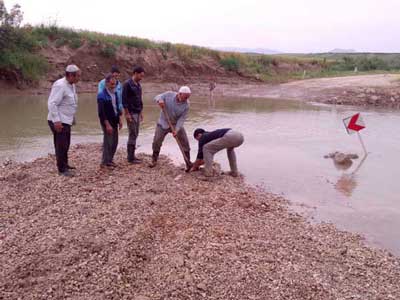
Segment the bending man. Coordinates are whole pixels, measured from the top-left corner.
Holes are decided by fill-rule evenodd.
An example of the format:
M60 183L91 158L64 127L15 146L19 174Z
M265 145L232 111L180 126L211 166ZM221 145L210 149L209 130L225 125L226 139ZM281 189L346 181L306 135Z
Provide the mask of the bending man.
M238 172L236 156L234 148L238 147L243 144L244 138L242 134L229 128L222 129L218 129L212 132L208 132L201 128L199 128L194 131L194 137L198 142L198 153L197 158L192 168L192 171L197 171L202 164L205 164L205 176L210 177L214 175L212 167L214 155L221 150L226 149L231 171L229 174L236 178L239 174Z
M182 146L184 154L186 157L186 170L189 171L192 165L190 162L190 147L187 135L184 127L184 123L187 117L189 110L189 102L188 100L191 94L190 88L186 86L182 86L178 93L170 91L156 96L153 100L160 106L161 110L160 116L156 128L152 146L153 149L152 162L149 167L155 167L158 159L161 147L166 135L170 133L177 138ZM169 125L168 118L174 127L172 130ZM165 114L166 111L167 117Z

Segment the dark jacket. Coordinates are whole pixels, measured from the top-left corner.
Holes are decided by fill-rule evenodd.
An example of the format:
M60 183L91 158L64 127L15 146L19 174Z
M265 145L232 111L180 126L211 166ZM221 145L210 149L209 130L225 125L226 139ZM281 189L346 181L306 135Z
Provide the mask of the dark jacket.
M203 149L204 145L214 140L218 139L222 137L230 130L232 130L229 128L225 128L221 129L218 129L211 132L204 132L202 136L199 141L198 146L198 152L197 159L203 159Z
M113 128L117 127L119 123L119 118L122 113L120 109L121 105L120 106L121 100L118 96L118 92L115 92L117 110L117 114L115 113L114 108L112 103L112 99L105 87L97 96L98 109L98 113L100 121L100 122L104 127L105 125L105 120L109 120L108 121Z
M141 112L143 108L142 95L142 91L140 83L135 84L131 78L124 83L123 87L122 96L122 100L123 108L128 110L131 113L137 114L141 113Z

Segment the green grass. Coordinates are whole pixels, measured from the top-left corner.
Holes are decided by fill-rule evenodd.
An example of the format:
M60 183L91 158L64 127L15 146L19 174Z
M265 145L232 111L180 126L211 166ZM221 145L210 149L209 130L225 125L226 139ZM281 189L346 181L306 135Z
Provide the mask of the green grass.
M142 38L71 29L54 25L42 25L34 27L7 28L5 36L3 31L0 32L9 41L2 45L0 40L0 68L12 70L16 70L25 79L31 81L36 80L47 71L47 63L36 51L42 47L46 47L50 44L60 47L65 46L76 50L85 44L98 49L100 55L107 58L114 58L119 47L124 47L140 49L151 49L160 51L164 59L176 56L186 64L191 64L196 60L204 58L211 59L218 63L228 72L255 77L268 82L283 82L292 80L322 77L343 76L358 74L369 74L381 72L400 71L400 54L373 54L369 53L341 54L333 54L329 53L315 54L264 55L222 52L203 47L181 44L174 44L167 42L157 42ZM356 66L359 73L353 73ZM305 77L303 70L307 70Z

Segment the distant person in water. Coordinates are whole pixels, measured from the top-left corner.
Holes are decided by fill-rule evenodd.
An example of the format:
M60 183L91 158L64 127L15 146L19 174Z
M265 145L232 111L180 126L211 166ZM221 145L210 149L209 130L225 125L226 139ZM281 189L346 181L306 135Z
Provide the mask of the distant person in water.
M243 144L244 138L240 132L228 128L213 130L215 131L208 132L201 128L199 128L194 131L194 137L198 142L198 153L196 161L195 161L191 170L194 171L198 171L201 165L205 164L204 173L205 177L210 177L214 176L212 167L214 155L221 150L226 149L231 171L230 175L237 178L239 174L237 166L237 161L235 151L234 149Z
M116 80L116 84L115 91L117 92L119 99L122 99L122 90L123 88L120 79L121 74L119 69L117 66L113 65L111 68L110 72L115 79ZM104 77L99 83L98 86L98 94L102 92L106 86L105 79ZM122 112L122 101L120 104L120 109Z
M80 80L81 72L79 68L75 65L68 65L66 68L64 77L56 81L52 86L48 101L48 124L53 134L53 139L55 150L58 171L60 175L70 177L74 174L69 170L76 169L68 164L68 155L71 139L71 127L75 122L75 116L78 105L78 99L75 84Z
M97 95L98 109L98 113L103 133L103 152L101 166L102 168L113 167L117 167L113 160L118 144L118 140L119 130L121 130L123 125L121 117L122 113L120 106L121 100L116 90L116 85L117 81L112 74L108 74L105 78L105 86L101 92Z
M132 76L123 85L122 101L123 105L124 112L129 132L128 140L127 145L127 159L128 163L133 164L140 164L141 160L135 155L137 140L139 134L140 124L143 120L143 108L142 91L142 87L140 83L145 75L145 71L142 67L138 66L133 68Z
M214 93L214 91L216 87L216 82L211 82L209 85L209 93L210 91L209 98L209 105L211 105L215 106Z

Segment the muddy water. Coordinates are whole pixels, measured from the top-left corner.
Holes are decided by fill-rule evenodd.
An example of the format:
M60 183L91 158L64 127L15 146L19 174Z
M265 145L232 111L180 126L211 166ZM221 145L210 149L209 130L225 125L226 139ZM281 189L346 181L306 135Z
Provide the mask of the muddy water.
M316 221L331 221L341 228L364 234L371 243L389 250L400 256L400 187L399 183L400 173L399 159L400 149L400 112L384 110L361 110L368 128L361 133L369 154L364 160L362 149L356 136L349 136L344 129L341 119L359 111L357 108L314 105L299 102L262 99L217 99L216 107L208 107L207 100L193 97L190 115L186 127L192 142L192 157L196 152L197 146L191 135L193 129L199 126L209 129L225 127L232 127L242 132L245 136L245 144L238 149L239 168L250 183L259 185L272 192L283 195L292 201L294 206ZM6 96L2 95L0 99L0 162L9 159L20 161L28 161L53 151L52 141L46 121L47 109L45 96L37 97ZM73 132L73 143L92 142L101 142L101 132L98 124L95 99L93 95L81 95L77 119L78 123ZM153 129L160 110L147 98L145 104L145 119L141 131L139 151L150 153ZM334 165L332 160L323 158L323 156L336 150L357 153L361 156L349 169L343 170ZM170 135L166 140L162 152L171 156L179 163L180 159L178 148ZM216 159L226 170L228 166L225 153L218 153ZM123 128L120 146L125 147L127 130Z

